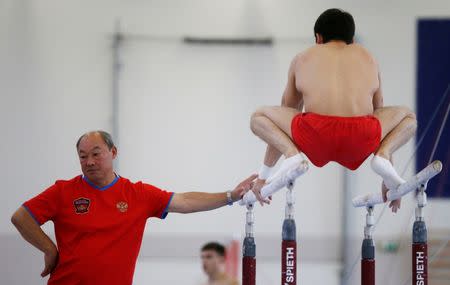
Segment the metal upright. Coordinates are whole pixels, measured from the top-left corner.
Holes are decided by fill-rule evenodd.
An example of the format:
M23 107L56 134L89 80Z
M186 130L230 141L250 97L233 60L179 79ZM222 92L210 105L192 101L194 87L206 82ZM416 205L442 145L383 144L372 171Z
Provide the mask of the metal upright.
M427 196L425 192L427 183L423 183L425 184L420 185L417 195L417 207L415 211L415 221L413 226L412 239L412 284L417 285L428 285L428 265L427 230L426 225L424 219L424 208L427 203Z
M245 237L243 243L243 249L242 272L242 285L256 285L256 246L254 238L254 223L253 204L248 204L247 207L246 220L245 233Z
M297 279L297 253L296 230L296 226L294 218L294 206L295 200L293 196L293 191L294 183L290 182L287 187L288 189L286 193L286 200L285 217L282 228L281 265L282 265L281 272L281 285L296 285Z
M372 235L373 231L373 227L375 222L373 212L373 206L369 206L367 209L366 220L366 224L364 230L364 239L362 244L361 263L361 285L375 285L375 247Z

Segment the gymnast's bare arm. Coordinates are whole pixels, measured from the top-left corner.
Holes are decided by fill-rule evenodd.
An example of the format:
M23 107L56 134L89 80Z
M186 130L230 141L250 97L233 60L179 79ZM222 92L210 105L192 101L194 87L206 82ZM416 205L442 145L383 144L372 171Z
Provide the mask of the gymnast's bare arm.
M283 93L281 105L283 107L287 107L296 109L302 112L303 108L303 95L299 89L297 85L296 74L298 67L301 61L301 54L298 54L292 61L289 68L288 75L288 79L286 87Z
M302 93L298 91L296 77L296 71L298 67L299 62L301 58L301 53L292 60L288 72L288 78L286 86L282 96L281 105L282 107L293 108L302 111L303 107L303 97ZM268 144L264 160L264 164L271 167L274 166L281 156L281 153L274 147ZM256 183L264 185L265 181L261 181L258 179Z
M298 90L297 86L296 73L299 63L301 59L301 53L292 59L288 72L288 77L286 86L282 96L281 105L282 107L293 108L302 111L303 107L303 97L302 93ZM274 166L282 154L274 147L268 144L264 161L264 164L268 166Z
M197 192L187 192L183 193L175 193L169 206L168 210L169 212L184 213L189 213L212 210L223 206L227 205L228 201L226 192L217 193ZM235 188L231 193L231 198L233 202L237 201L241 199L243 195L251 189L253 185L253 180L258 176L254 174L249 177L236 186Z
M383 107L384 105L382 92L381 85L381 80L379 72L378 74L378 80L379 84L378 88L375 92L372 99L373 109L373 111Z
M45 267L41 274L42 277L44 277L52 272L55 267L56 267L58 259L58 251L56 246L50 238L43 232L41 228L32 217L24 207L20 207L12 216L11 221L25 240L44 253Z
M301 53L292 60L288 72L288 78L286 86L282 96L281 107L292 108L302 111L303 109L303 97L302 93L298 90L297 86L296 73L298 66L299 62L301 59ZM264 165L271 167L273 167L282 155L276 148L271 145L268 145L265 152L264 161ZM255 194L260 202L261 206L263 203L270 204L270 199L265 199L260 195L260 191L265 184L266 180L257 178L255 182L255 186L252 188Z
M378 88L375 92L372 99L373 109L374 112L384 107L383 97L381 85L381 77L379 72L378 75L378 81L379 83ZM401 206L401 198L398 199L390 202L389 206L392 210L392 211L396 213ZM387 194L388 190L383 181L381 187L382 191L383 199L386 203L387 199L386 194ZM392 158L392 157L388 160L390 161L393 166L394 164Z

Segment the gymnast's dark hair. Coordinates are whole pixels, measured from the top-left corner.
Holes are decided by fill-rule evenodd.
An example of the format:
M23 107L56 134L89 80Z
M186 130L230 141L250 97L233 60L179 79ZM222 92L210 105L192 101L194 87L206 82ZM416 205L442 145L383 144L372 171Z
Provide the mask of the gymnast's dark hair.
M211 250L214 251L220 256L224 257L226 252L225 247L221 244L217 242L210 242L206 244L201 248L201 250L202 252L207 250Z
M93 133L97 133L100 135L107 146L110 151L114 146L115 146L111 135L107 132L100 130L96 130L98 131L89 132L82 135L78 140L76 144L77 151L81 140L88 135Z
M355 32L355 25L354 20L351 14L347 12L340 9L333 8L325 11L318 17L314 26L314 35L318 34L323 37L323 42L326 43L332 40L340 40L345 42L349 44L353 43L353 39Z

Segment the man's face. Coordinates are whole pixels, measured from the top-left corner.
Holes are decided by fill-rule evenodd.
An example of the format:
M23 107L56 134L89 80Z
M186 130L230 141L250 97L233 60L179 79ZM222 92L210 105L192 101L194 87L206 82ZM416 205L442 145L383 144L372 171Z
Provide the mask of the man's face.
M81 167L83 173L91 182L101 181L107 178L113 171L113 160L116 156L117 152L116 148L114 147L110 150L102 138L99 133L93 133L87 135L81 139L78 149L78 153Z
M216 251L212 250L205 250L201 252L201 255L202 265L204 272L208 275L210 275L220 270L224 262L224 257L220 256Z

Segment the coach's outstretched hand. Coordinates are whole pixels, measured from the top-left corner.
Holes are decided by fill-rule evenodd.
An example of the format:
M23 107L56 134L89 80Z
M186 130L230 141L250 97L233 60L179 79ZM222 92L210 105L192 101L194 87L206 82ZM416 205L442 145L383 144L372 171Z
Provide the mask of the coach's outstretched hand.
M266 182L266 180L261 179L257 178L255 182L251 190L252 190L255 195L256 198L259 202L262 207L265 204L270 204L271 198L272 197L264 198L261 193L261 189L265 186Z
M255 180L258 176L257 174L253 174L247 178L237 185L233 191L232 192L232 197L233 201L237 201L241 199L246 193L254 187L255 181Z

